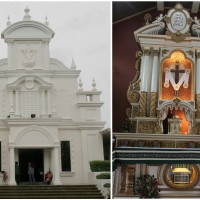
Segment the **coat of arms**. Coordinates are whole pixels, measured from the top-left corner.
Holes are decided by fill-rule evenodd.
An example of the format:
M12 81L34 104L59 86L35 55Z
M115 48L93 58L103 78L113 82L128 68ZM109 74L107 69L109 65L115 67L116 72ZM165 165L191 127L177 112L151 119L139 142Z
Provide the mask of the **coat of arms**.
M32 49L24 49L23 51L22 49L23 59L24 57L23 61L23 65L28 68L32 68L35 64L36 56L36 50Z

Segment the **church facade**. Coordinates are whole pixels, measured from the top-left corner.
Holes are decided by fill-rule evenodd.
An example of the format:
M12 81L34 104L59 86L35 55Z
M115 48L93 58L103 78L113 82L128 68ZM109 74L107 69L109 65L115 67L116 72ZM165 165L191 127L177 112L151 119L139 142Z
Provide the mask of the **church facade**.
M103 104L100 100L100 96L101 92L96 90L96 84L93 80L91 91L83 91L81 82L78 78L81 71L76 69L75 61L72 61L71 67L66 67L61 61L49 57L49 44L55 33L49 27L48 22L42 23L32 20L27 7L23 20L12 24L8 21L7 26L1 35L7 45L8 51L8 58L0 60L0 97L1 101L0 124L1 164L1 171L5 171L9 177L5 184L11 185L15 185L15 162L17 161L20 166L20 182L28 182L28 164L30 161L35 170L35 178L37 182L43 182L44 174L50 170L53 174L52 184L56 185L67 184L88 184L88 173L90 170L89 161L94 160L103 160L103 147L102 136L99 132L103 129L105 123L101 121L101 113L100 109Z
M199 35L200 31L200 23L197 17L191 17L190 13L179 3L166 13L160 14L153 22L150 14L145 14L145 24L134 32L134 37L141 50L136 52L136 60L135 65L136 73L127 89L127 99L130 105L126 112L128 118L124 127L124 133L114 133L113 168L113 196L136 196L138 195L134 188L139 177L146 174L154 175L157 179L161 197L193 197L199 195L199 174L200 164L199 160L200 156L199 152L200 142L199 130L200 120L200 43Z

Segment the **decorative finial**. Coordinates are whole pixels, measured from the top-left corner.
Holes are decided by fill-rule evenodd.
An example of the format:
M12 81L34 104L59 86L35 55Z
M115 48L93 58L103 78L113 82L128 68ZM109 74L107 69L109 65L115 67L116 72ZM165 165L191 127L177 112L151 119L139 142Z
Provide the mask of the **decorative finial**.
M96 83L94 79L93 77L92 88L93 86L92 91L96 91L97 90L96 87Z
M83 87L82 89L83 84L80 78L79 81L79 85L78 83L79 87L79 91L83 91Z
M71 67L71 69L76 70L76 65L74 59L75 58L72 58Z
M45 20L46 20L44 24L47 26L49 26L49 24L47 16L46 16Z
M9 15L8 17L7 26L10 26L11 24Z
M27 5L24 11L26 13L23 19L24 20L31 20L31 16L29 14L30 10Z
M144 19L145 21L144 25L149 25L152 20L152 15L148 13L144 15Z

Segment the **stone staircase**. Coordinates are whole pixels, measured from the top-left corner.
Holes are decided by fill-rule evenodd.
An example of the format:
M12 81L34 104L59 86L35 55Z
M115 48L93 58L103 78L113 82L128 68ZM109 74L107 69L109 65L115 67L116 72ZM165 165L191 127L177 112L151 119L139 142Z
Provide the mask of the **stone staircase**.
M38 185L20 185L16 186L0 186L0 199L102 199L104 198L100 192L95 185L63 185L58 186Z

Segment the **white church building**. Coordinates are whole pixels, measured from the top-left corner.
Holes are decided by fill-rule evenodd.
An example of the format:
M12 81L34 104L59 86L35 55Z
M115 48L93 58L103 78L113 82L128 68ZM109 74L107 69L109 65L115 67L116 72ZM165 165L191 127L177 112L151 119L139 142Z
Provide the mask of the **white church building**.
M6 171L8 175L7 185L16 185L15 176L15 162L18 161L20 166L20 182L28 182L28 176L27 171L29 162L31 162L35 170L35 177L36 181L43 181L43 175L50 169L53 174L52 184L56 185L67 184L89 184L88 174L90 170L89 161L94 160L103 160L103 147L102 136L100 132L104 127L105 122L101 121L101 107L103 104L100 100L100 96L101 92L96 90L96 84L94 80L90 91L84 91L79 76L81 71L76 69L74 60L69 68L60 61L49 56L49 44L55 33L48 27L48 22L42 23L32 20L27 7L23 20L12 24L8 21L6 29L1 33L1 38L7 43L8 53L8 58L0 60L0 133L1 157L0 161L1 171Z

